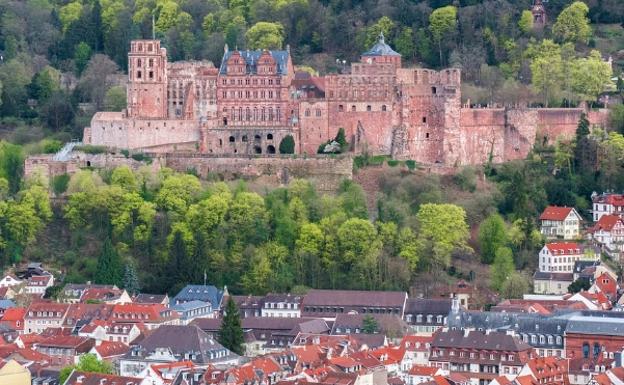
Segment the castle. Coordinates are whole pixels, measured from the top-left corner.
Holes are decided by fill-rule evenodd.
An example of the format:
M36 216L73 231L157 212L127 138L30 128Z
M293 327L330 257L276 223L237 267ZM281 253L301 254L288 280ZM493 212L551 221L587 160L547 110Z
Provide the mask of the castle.
M293 136L296 154L316 154L319 146L335 137L340 128L344 128L352 153L388 154L398 159L412 159L420 163L453 166L485 163L490 159L495 162L525 158L536 140L553 142L558 136L572 136L583 109L475 108L461 104L461 74L459 69L432 70L421 68L403 68L399 54L388 45L381 34L375 45L341 73L317 76L295 70L289 49L272 51L229 50L227 45L219 68L206 61L168 63L166 51L157 40L137 40L131 42L128 67L127 109L121 112L97 112L84 132L84 143L154 153L186 152L233 156L264 156L279 153L279 145L286 136ZM604 124L605 113L589 111L590 123Z

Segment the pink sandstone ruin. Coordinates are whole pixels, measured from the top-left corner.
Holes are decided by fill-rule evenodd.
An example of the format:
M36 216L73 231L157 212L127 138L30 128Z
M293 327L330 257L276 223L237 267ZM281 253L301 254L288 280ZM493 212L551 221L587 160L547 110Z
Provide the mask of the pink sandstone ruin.
M278 51L230 51L226 45L222 64L217 69L211 62L199 61L168 63L166 51L157 40L137 40L130 44L127 94L128 106L123 112L97 112L84 132L84 143L152 153L191 153L248 157L270 155L279 152L279 144L288 135L294 137L296 154L316 154L321 144L335 137L339 128L344 128L352 153L384 154L399 159L412 159L422 164L436 164L453 167L486 163L490 157L495 163L524 158L537 140L551 143L559 136L572 136L583 109L477 108L464 107L461 102L461 72L454 68L437 71L421 68L403 68L399 54L386 44L381 34L377 43L344 73L316 77L295 71L289 49ZM603 125L606 118L605 112L588 111L591 124Z

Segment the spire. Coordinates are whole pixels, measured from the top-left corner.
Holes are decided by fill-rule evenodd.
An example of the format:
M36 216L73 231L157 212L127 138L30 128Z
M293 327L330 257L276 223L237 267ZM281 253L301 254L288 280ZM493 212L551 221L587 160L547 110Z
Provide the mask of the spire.
M378 37L378 42L382 44L385 44L385 40L383 32L381 31Z

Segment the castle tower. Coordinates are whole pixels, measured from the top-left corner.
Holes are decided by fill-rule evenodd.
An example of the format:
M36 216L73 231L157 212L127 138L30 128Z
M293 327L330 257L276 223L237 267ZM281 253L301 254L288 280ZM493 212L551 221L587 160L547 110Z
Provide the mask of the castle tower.
M127 114L130 117L141 118L150 118L163 119L167 117L167 62L166 49L160 47L160 41L156 40L133 40L131 44L128 61Z
M361 62L370 64L374 63L378 63L395 64L396 68L401 68L401 55L392 49L389 45L385 43L385 39L383 33L380 33L378 37L377 43L369 50L361 55Z
M543 29L547 22L547 17L544 5L542 0L535 0L531 10L533 17L533 29Z

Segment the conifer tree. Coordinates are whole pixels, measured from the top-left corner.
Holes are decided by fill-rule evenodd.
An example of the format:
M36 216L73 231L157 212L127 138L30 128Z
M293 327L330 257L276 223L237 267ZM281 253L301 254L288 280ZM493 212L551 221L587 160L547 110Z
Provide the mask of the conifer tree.
M140 285L135 267L132 263L128 263L125 267L124 276L124 287L131 296L139 293L140 289Z
M225 312L218 336L218 339L220 343L231 351L242 356L244 353L244 349L243 344L244 340L239 311L232 297L230 297L226 305Z
M98 258L97 269L95 276L95 282L101 284L111 284L119 286L123 283L123 263L121 258L113 246L111 241L108 237L104 242L102 252Z
M379 327L377 320L372 316L370 315L366 315L363 319L362 329L363 333L368 334L373 334L377 332Z

